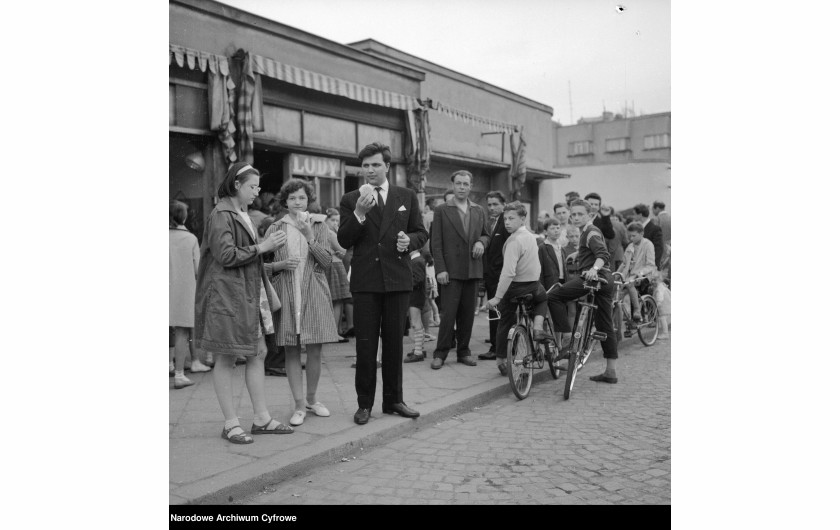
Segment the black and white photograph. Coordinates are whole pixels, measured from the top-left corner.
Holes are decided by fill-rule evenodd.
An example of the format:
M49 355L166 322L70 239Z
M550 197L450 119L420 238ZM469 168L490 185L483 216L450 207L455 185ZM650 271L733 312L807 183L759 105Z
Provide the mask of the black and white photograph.
M249 0L169 0L169 171L170 215L169 472L171 504L321 505L432 505L529 504L669 505L671 501L671 213L670 2L659 0L622 4L600 1L527 2L280 2Z

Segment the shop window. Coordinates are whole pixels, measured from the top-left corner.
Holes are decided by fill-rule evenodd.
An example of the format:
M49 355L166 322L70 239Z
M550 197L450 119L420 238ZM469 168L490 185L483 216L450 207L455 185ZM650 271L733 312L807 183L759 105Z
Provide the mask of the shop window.
M265 131L258 134L280 142L288 143L296 145L301 145L301 112L298 110L292 110L270 105L264 105L263 108Z
M354 122L306 113L304 117L304 146L320 147L347 153L355 153L355 142L356 136Z
M629 147L629 138L623 137L625 138L615 138L606 140L605 151L606 153L622 152L630 150Z
M175 111L176 107L176 90L174 85L170 84L169 87L169 126L176 125L176 115Z
M170 84L170 125L187 128L201 130L209 130L209 121L207 91L204 89L177 84Z
M647 150L655 149L670 148L670 133L664 133L662 134L652 135L644 137L644 149Z
M572 157L575 156L583 156L593 154L592 143L591 141L578 141L574 142L569 142L569 152L568 156Z
M391 153L393 159L403 159L403 136L402 132L390 129L372 126L363 124L358 124L358 139L357 152L361 150L364 146L374 142L379 142L389 146Z

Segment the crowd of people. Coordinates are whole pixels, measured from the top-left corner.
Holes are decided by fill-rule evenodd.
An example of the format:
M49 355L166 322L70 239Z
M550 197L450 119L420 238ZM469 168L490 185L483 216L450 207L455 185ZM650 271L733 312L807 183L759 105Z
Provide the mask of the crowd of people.
M529 229L526 206L517 201L509 203L501 191L488 192L482 206L470 200L474 176L464 169L451 174L452 188L441 198L429 198L421 211L414 191L388 183L391 154L387 145L372 143L358 154L366 184L342 197L339 207L321 210L310 182L293 177L276 194L260 193L260 171L246 163L232 164L218 190L219 202L207 218L202 244L184 227L188 206L178 201L170 202L170 371L176 390L194 384L184 373L213 370L214 387L225 420L221 438L236 444L252 443L254 434L289 434L310 414L327 418L331 412L317 398L323 343L355 341L356 359L357 425L370 421L379 367L383 376L382 412L413 418L420 416L402 398L402 364L426 360L425 342L436 340L429 367L440 370L454 348L457 363L476 367L476 360L495 360L500 374L506 375L506 333L515 320L513 296L533 294L535 340L554 341L562 348L569 346L576 299L585 294L582 282L599 278L610 280L598 292L595 325L608 336L602 344L607 369L592 380L616 384L617 341L612 329L612 271L620 271L631 281L627 288L634 319L640 319L638 285L642 280L670 284L670 217L662 202L653 202L653 217L647 205L635 205L628 220L605 203L597 192L581 197L573 191L554 207L554 215L540 214L536 232ZM287 376L295 410L286 423L269 416L264 389L266 375ZM255 415L249 435L241 426L233 404L232 375L236 364L245 364L245 380ZM475 357L470 350L474 318L486 309L499 311L499 318L490 320L489 350ZM543 331L543 320L550 313L556 335ZM411 338L411 350L402 352L404 334Z

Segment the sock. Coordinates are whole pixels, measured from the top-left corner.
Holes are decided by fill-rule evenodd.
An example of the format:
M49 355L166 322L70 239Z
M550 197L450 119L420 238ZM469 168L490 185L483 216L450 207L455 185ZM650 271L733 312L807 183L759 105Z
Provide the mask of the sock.
M175 378L183 379L186 378L184 372L184 370L175 370L174 374Z
M422 355L422 350L424 339L424 331L422 328L418 330L415 330L414 335L414 353L417 355Z
M234 419L225 421L225 429L227 430L240 425L239 422L238 418L234 418Z

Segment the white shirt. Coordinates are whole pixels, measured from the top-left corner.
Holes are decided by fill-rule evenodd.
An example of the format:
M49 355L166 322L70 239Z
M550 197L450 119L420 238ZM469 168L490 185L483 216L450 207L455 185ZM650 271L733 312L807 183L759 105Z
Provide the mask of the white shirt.
M389 187L389 183L386 177L384 183L379 187L381 188L378 193L382 196L383 204L387 204L387 199ZM364 221L366 217L361 217L356 214L354 209L354 214L361 225ZM378 207L378 198L376 204L374 207ZM374 196L378 191L374 189Z

